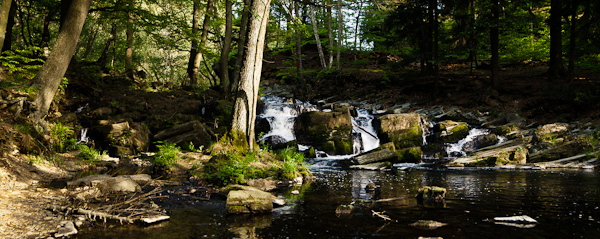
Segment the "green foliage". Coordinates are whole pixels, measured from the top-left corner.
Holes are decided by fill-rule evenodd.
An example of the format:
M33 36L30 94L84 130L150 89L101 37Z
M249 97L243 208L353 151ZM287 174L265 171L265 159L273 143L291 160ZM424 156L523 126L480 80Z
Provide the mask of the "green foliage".
M80 152L76 155L77 158L93 163L95 163L101 160L103 156L107 154L107 152L106 151L100 152L97 150L93 148L91 148L87 145L83 144L79 144L78 146L77 144L77 148Z
M247 180L255 178L259 178L273 176L276 168L271 165L260 163L260 155L257 153L240 154L231 152L215 156L211 162L207 163L203 169L205 178L209 181L219 185L240 184L246 183Z
M281 177L285 179L293 179L301 176L307 173L306 168L304 164L304 155L291 148L286 148L281 150L277 153L276 158L284 162L281 168Z
M29 47L21 50L5 51L0 57L0 64L7 68L8 72L15 74L16 77L20 79L27 80L33 79L34 77L42 66L45 61L39 57L39 53L42 49L38 47Z
M163 169L168 171L168 168L176 163L179 156L178 155L181 151L181 149L173 143L167 142L156 142L160 144L158 146L157 144L158 152L153 156L152 161L157 168Z
M50 128L51 134L50 133L51 140L51 144L53 148L56 152L65 152L72 149L76 145L77 139L73 138L74 134L73 128L69 126L64 125L60 123L56 123Z

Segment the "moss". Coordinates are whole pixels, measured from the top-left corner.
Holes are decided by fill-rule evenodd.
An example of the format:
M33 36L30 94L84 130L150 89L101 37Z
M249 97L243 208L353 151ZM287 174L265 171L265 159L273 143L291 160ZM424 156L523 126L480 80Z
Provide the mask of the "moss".
M421 160L423 152L422 153L421 147L409 147L411 148L406 148L395 151L398 156L398 161L401 162L418 162Z
M390 141L393 142L396 148L404 148L416 146L421 146L423 140L422 138L423 132L420 126L416 125L409 127L409 129L401 130L394 132L390 132L389 135Z
M464 138L468 135L469 129L468 125L466 124L459 124L454 127L450 129L449 128L448 134L449 135L444 138L444 143L456 142Z
M334 140L335 147L335 151L337 155L345 155L352 154L353 152L353 146L351 141L338 139L336 140Z
M496 129L496 133L499 135L507 135L512 132L515 131L519 130L518 126L516 124L512 123L508 124L506 124L501 126Z

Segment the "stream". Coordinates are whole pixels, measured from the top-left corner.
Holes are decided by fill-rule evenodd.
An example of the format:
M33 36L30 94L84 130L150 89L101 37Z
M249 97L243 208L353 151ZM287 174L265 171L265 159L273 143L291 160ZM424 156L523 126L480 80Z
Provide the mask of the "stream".
M286 198L287 205L265 215L228 215L225 210L225 198L213 197L210 201L186 200L165 205L171 216L171 220L147 227L132 225L114 225L106 224L104 228L84 228L73 238L306 238L417 238L422 237L469 238L600 238L600 173L593 170L468 170L442 170L426 169L402 171L371 171L343 170L336 162L349 156L329 156L322 153L323 157L307 159L316 180L278 193L278 197ZM299 107L278 99L272 99L276 105L268 106L260 117L267 118L273 127L263 138L276 135L286 142L295 138L290 128L299 112L315 109L304 103ZM358 110L357 116L353 118L358 141L355 145L355 154L376 148L380 144L369 122L374 118L366 110ZM424 186L439 186L447 189L446 200L436 203L418 203L415 197L419 188ZM527 215L537 220L537 224L521 225L496 224L485 219L519 215ZM409 226L419 220L432 220L448 224L440 228L428 230ZM337 206L354 204L354 211L346 214L336 214ZM386 221L380 217L373 216L373 210L388 217L393 221ZM371 192L366 189L371 183L379 189ZM460 155L460 145L449 150ZM476 130L471 133L476 135L486 133ZM272 110L279 109L282 115Z
M600 175L593 171L498 171L480 170L474 171L460 170L396 172L330 170L314 172L317 180L298 189L301 193L297 196L284 191L289 204L268 215L248 216L226 215L223 198L206 201L193 201L171 206L171 221L148 227L141 227L133 225L113 226L82 231L74 238L272 238L417 238L421 236L451 238L600 238ZM444 205L419 205L414 198L418 188L427 185L436 185L449 189ZM483 220L489 218L514 215L528 215L540 222L531 228L522 228L491 223ZM335 210L341 204L358 203L362 200L399 197L406 199L374 204L354 211L351 215L337 216ZM434 230L414 228L408 225L418 220L434 220L449 224ZM371 182L380 185L381 191L378 196L365 191L365 185ZM372 216L370 210L382 212L398 222L385 222L380 218Z

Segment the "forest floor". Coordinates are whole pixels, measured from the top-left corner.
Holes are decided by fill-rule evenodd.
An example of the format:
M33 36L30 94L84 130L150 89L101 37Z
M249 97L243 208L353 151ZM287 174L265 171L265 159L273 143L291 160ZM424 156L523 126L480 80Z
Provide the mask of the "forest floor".
M551 81L545 75L547 68L542 64L528 64L505 66L501 72L501 86L497 89L492 89L487 70L483 69L470 70L467 65L461 64L444 67L437 76L420 76L413 70L396 70L388 64L380 63L381 56L351 56L347 57L363 64L349 65L333 77L314 77L316 73L306 78L306 86L298 86L296 81L277 77L278 69L285 66L280 56L266 57L264 85L282 84L297 87L294 97L304 100L328 99L332 101L362 101L386 108L411 102L411 109L435 106L457 107L469 111L487 112L499 118L517 115L527 124L576 121L598 123L600 119L600 74L590 71L579 71L573 79L562 78ZM26 154L13 153L16 146L8 146L8 140L0 142L0 200L0 238L34 238L51 235L65 221L61 216L44 210L48 205L65 203L66 199L61 190L44 187L52 180L66 177L64 169L32 166ZM74 84L60 108L64 111L73 111L87 102L94 108L111 107L131 118L145 120L153 132L167 121L183 121L196 119L201 109L197 105L215 101L219 97L217 93L205 94L185 91L159 92L133 90L129 87L118 87L102 88L115 83L111 81L103 85L80 85ZM0 120L0 135L14 131L14 121L8 120L10 113L0 108L0 113L5 120ZM202 118L206 123L217 124L213 116Z

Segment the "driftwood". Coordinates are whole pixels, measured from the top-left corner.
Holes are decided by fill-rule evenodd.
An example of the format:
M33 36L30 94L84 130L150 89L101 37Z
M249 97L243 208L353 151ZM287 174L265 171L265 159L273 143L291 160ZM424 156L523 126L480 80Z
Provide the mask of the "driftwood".
M397 222L397 220L394 220L392 219L388 216L384 214L385 212L386 211L381 212L377 212L373 210L371 210L373 216L376 216L383 219L385 221L390 221Z

